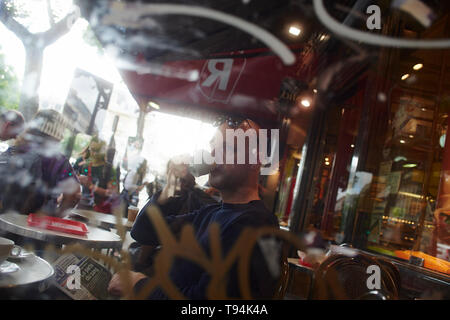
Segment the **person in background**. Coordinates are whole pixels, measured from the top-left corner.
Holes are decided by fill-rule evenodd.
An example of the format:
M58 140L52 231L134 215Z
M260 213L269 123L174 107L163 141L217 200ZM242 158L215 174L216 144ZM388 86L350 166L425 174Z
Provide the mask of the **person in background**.
M185 176L179 178L176 186L175 186L173 195L169 195L166 204L167 211L173 214L179 215L188 213L198 209L205 205L218 203L212 197L205 192L196 184L194 176L188 172L187 172ZM166 173L166 186L168 183L170 174L176 166L170 159L167 164ZM141 210L145 210L152 203L152 199L156 199L160 197L162 190L160 190L153 195Z
M82 196L78 208L83 209L92 210L108 214L112 213L113 209L119 205L119 188L117 180L117 176L114 168L106 162L106 143L94 136L87 147L81 152L81 156L75 161L74 168L77 173L80 182L82 186Z
M137 207L139 203L139 195L143 188L145 188L148 183L144 182L144 178L147 172L147 160L143 159L139 162L138 166L130 170L126 175L123 182L124 187L121 193L121 203L124 209L124 217L127 217L127 210L130 205Z
M14 139L23 132L25 124L24 117L20 112L13 110L8 110L0 113L0 141L5 141L9 140Z
M1 182L0 187L1 211L5 212L10 210L24 214L39 212L49 215L62 216L65 210L75 207L80 198L80 185L75 173L67 158L60 152L60 142L63 137L64 129L68 126L65 118L55 110L46 109L39 111L27 126L26 130L17 138L14 144L0 156L0 172Z
M277 217L265 208L258 194L258 181L261 165L259 160L257 164L237 164L237 147L234 141L226 141L226 129L241 129L245 132L251 129L255 130L258 137L259 127L255 122L248 119L226 119L218 123L220 126L212 142L212 154L214 158L216 148L223 148L224 162L226 152L234 152L234 164L217 164L209 175L209 184L221 192L223 203L210 205L183 215L172 215L167 208L169 190L173 187L170 179L159 196L152 199L151 204L159 208L171 230L174 234L179 235L182 227L186 225L191 225L195 231L195 238L204 252L210 254L209 227L214 223L220 226L220 242L223 257L227 255L236 242L243 230L250 228L272 227L279 228ZM254 247L250 262L249 279L252 297L258 299L269 299L273 297L276 286L280 278L280 268L274 270L271 266L281 266L281 250L275 251L270 255L263 255L261 244ZM205 270L193 262L182 259L175 258L169 272L170 279L179 292L189 299L207 299L207 290L211 277ZM156 231L144 208L139 214L130 235L137 241L146 245L156 245L161 242ZM223 284L227 297L237 298L242 297L239 284L237 264L234 264L228 274L227 282ZM128 272L129 285L138 292L151 281L145 274L134 272ZM115 274L109 285L110 294L123 295L127 287L122 282L123 274ZM171 167L169 175L173 174L180 179L188 176L188 169L186 165L180 164ZM167 293L158 287L148 298L153 299L168 299ZM246 154L248 160L250 153L247 141Z
M147 184L146 186L146 190L148 197L148 199L151 199L155 193L162 191L163 187L163 183L161 182L159 177L155 177L155 179L154 181Z

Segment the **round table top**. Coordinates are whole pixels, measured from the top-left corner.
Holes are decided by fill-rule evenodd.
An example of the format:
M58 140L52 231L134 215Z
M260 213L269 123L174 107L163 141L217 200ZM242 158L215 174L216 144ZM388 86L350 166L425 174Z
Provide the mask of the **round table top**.
M24 237L51 243L55 245L64 245L78 243L87 247L96 249L109 248L121 248L122 243L120 238L117 234L91 226L87 226L88 231L87 235L83 236L44 229L29 226L27 222L27 215L21 215L17 213L6 213L0 215L0 230L2 230L19 235Z
M48 262L43 259L33 254L23 259L17 260L7 260L7 263L13 263L18 266L17 271L12 272L4 274L0 273L0 288L4 289L7 288L16 288L16 287L40 283L49 279L54 275L54 269Z
M69 216L76 216L88 219L91 224L95 224L97 226L104 226L108 228L116 228L118 222L116 216L112 214L107 214L99 212L88 210L76 209L72 209L67 211ZM121 218L122 220L122 224L127 230L131 230L133 223L129 221L125 218Z

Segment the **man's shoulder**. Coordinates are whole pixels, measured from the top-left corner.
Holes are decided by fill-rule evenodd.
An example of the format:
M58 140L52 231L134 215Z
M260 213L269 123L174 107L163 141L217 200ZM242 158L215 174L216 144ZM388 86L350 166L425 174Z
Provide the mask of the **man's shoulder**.
M237 225L241 226L258 227L270 226L278 228L279 226L277 217L270 211L266 208L264 204L261 200L256 200L258 201L253 201L244 207L237 210L233 214L230 222Z
M221 204L215 201L213 202L206 203L201 206L200 211L214 212L218 210L221 210Z
M198 209L199 210L192 211L196 213L198 217L201 217L201 219L208 217L212 217L213 216L222 210L221 205L218 203L213 203L209 204L205 204L202 206Z
M262 216L269 217L275 217L275 215L269 210L267 208L262 200L256 200L251 202L250 201L247 212L248 211L250 213L257 213Z
M268 226L279 227L278 219L275 214L268 210L265 206L262 200L259 200L252 209L245 213L243 219L247 219L251 221L256 226Z

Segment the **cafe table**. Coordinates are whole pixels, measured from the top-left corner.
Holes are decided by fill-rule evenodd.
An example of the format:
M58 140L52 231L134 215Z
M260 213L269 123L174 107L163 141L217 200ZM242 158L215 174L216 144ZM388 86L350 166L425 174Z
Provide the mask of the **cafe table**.
M13 293L26 292L30 292L34 290L41 290L49 285L49 282L54 274L54 268L45 260L31 253L24 257L20 258L10 258L2 263L0 267L0 296L5 295L10 295Z
M44 229L29 226L27 222L27 215L21 215L17 213L6 213L0 215L0 230L7 232L26 238L50 243L56 246L59 246L78 243L87 248L100 250L101 249L116 249L120 250L122 243L121 239L117 234L93 226L87 225L88 232L85 236Z
M116 216L112 214L107 214L93 211L89 210L75 209L71 209L66 212L66 217L72 217L78 220L80 217L82 221L87 221L88 224L108 229L112 228L117 229L118 221ZM121 217L121 222L127 231L131 230L133 223L128 220L128 219Z

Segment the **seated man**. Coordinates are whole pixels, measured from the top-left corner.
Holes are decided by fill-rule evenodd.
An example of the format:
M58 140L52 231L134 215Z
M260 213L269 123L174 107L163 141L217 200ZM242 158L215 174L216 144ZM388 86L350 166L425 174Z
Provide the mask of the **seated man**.
M225 134L227 129L241 129L245 132L252 129L258 136L259 128L252 120L241 120L222 123L213 140L213 151L211 155L215 157L215 150L224 149L223 156L223 163L227 152L235 155L233 164L218 164L214 168L209 174L209 184L220 191L223 202L207 206L184 215L170 215L166 206L168 199L167 195L171 187L168 182L158 199L153 199L153 205L158 206L173 233L177 234L184 225L189 224L193 226L196 239L205 253L210 254L209 228L213 222L220 226L220 235L223 258L231 250L242 231L250 227L254 228L269 227L278 228L278 221L275 215L266 209L258 194L258 179L260 171L260 163L252 164L237 164L237 145L232 141L226 141ZM273 297L279 277L268 264L281 265L280 251L268 256L264 256L260 247L256 245L250 260L250 270L249 277L252 297L259 299L269 299ZM170 277L173 283L183 295L189 299L204 299L208 298L206 291L210 280L210 275L195 263L181 259L176 259L170 268ZM131 232L132 237L141 244L150 245L157 245L161 242L146 212L141 210ZM238 298L242 297L239 284L236 262L229 271L225 288L228 297ZM110 282L109 289L110 293L118 295L124 294L125 284L121 280L125 274L115 274ZM141 273L130 272L127 277L137 292L151 280ZM180 178L187 177L187 166L180 164L172 168L173 173ZM167 293L157 287L148 298L153 299L168 299ZM250 159L249 144L246 140L245 158Z
M59 142L63 137L63 133L66 126L63 116L54 110L40 110L29 124L25 132L17 138L14 145L0 155L0 178L2 182L0 186L0 212L5 212L9 210L25 214L41 211L49 215L61 215L67 209L74 207L80 199L80 187L74 171L68 160L59 150Z
M196 185L194 176L188 172L185 176L179 179L179 186L173 196L169 196L164 206L165 212L171 215L179 215L186 214L199 209L208 204L217 204L217 202L197 186ZM147 274L151 273L154 256L158 251L159 246L142 245L138 242L131 244L129 250L132 259L133 269L135 271L139 271ZM160 196L162 191L156 191L154 195L150 198L141 211L145 212L147 208L155 202ZM175 165L172 161L169 161L167 165L166 175L169 182L169 175L173 172Z

